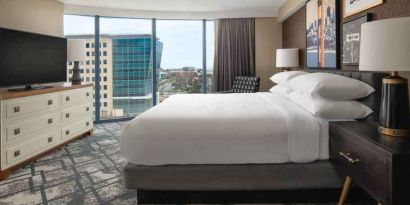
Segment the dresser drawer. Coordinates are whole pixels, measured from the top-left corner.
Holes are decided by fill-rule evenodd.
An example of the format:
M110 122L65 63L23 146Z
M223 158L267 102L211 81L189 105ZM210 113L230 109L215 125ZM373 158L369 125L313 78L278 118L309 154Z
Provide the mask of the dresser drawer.
M90 88L81 88L83 89L72 90L63 92L61 96L61 101L62 105L70 105L83 101L87 101L91 102L92 98L92 89Z
M61 122L64 123L83 117L91 117L92 107L93 106L89 103L88 103L74 107L65 109L61 112Z
M67 140L73 137L75 137L87 131L92 129L93 125L93 121L90 116L86 118L75 122L74 122L62 127L61 130L61 137L63 141Z
M59 140L60 141L58 132L52 132L41 135L39 137L21 144L6 149L6 164L4 168L10 167L23 161L34 156L34 155L39 154L47 148L50 147L50 148L58 144Z
M14 118L15 117L20 117L37 114L49 111L54 110L57 108L58 98L58 94L48 94L44 95L41 95L33 97L27 97L10 100L6 100L4 104L5 106L4 107L6 115L6 119Z
M53 114L45 115L40 117L34 118L27 120L14 124L5 126L6 134L6 143L9 143L19 139L21 139L34 133L34 132L44 130L50 127L56 127L57 129L58 123L58 115L59 114L55 113Z
M342 170L355 181L379 201L388 201L388 158L376 150L378 148L367 142L357 141L345 135L339 135L336 133L331 133L332 137L330 142L332 159L338 168Z

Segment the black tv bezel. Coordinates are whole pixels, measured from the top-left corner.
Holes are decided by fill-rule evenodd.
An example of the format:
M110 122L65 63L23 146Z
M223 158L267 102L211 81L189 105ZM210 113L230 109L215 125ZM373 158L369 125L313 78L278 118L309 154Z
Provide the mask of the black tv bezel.
M66 82L67 78L67 71L64 72L64 73L64 78L52 80L49 79L40 81L34 81L36 80L17 83L8 83L2 84L4 83L0 82L0 89L9 88L22 88L20 89L14 89L17 90L27 90L27 88L38 89L53 87L49 85L59 83ZM44 34L21 30L2 27L0 27L0 30L3 30L13 32L17 32L25 34L34 35L40 37L44 37L56 40L64 40L65 42L65 48L63 52L65 56L65 60L64 69L66 70L67 68L67 38L63 37L56 36ZM0 69L2 69L1 66Z

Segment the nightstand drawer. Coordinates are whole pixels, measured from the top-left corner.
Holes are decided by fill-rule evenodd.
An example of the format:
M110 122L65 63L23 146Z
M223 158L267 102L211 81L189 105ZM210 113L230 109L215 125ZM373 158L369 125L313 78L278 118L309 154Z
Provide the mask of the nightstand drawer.
M379 201L388 201L388 161L387 157L377 152L377 148L368 142L354 140L348 136L332 133L331 142L330 141L332 159L338 168L344 171L346 175L352 177L353 181L358 183L361 186Z

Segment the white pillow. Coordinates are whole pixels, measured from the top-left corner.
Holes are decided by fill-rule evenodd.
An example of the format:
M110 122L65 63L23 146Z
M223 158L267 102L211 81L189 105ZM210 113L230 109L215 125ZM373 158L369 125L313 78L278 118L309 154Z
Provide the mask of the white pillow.
M288 83L289 80L295 77L300 75L307 74L306 72L300 71L287 71L283 72L280 72L273 75L270 79L272 81L277 84L283 84Z
M365 118L373 112L370 108L359 102L355 101L331 101L319 98L313 98L309 97L297 92L293 92L288 95L289 99L317 117L325 119L334 119L343 120L360 119Z
M272 94L273 93L286 97L292 92L294 91L291 88L285 84L279 84L274 86L269 90Z
M292 89L313 97L319 97L331 100L349 100L361 98L365 97L369 95L375 91L373 87L365 83L355 79L339 75L328 73L310 73L308 74L302 75L292 78L289 82L289 84Z

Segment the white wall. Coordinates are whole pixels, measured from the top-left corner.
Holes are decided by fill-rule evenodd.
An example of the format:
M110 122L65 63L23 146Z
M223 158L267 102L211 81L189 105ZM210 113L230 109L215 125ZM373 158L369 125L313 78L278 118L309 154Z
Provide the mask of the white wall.
M62 37L63 35L63 22L64 6L62 3L55 0L0 0L0 27L30 32Z

